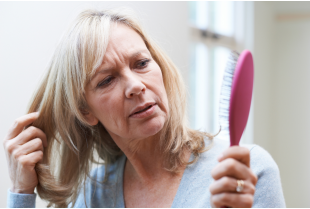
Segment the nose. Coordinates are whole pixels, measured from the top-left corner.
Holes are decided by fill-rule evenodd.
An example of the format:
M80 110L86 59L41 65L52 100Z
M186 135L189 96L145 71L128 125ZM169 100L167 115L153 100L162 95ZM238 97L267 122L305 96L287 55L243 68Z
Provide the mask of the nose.
M140 94L145 92L146 88L144 84L143 84L141 80L138 76L131 72L132 73L127 74L126 82L126 86L125 95L127 98L131 98L135 96L136 95L140 95Z

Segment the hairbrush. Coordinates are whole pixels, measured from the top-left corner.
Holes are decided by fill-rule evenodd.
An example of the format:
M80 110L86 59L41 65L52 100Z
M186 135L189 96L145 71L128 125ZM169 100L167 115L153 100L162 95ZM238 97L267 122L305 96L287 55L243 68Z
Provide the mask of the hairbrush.
M239 145L240 140L246 126L250 110L253 89L254 75L254 71L253 58L251 52L245 49L239 56L238 52L232 51L230 55L225 69L221 91L220 97L219 112L219 119L221 130L225 134L230 136L230 146Z

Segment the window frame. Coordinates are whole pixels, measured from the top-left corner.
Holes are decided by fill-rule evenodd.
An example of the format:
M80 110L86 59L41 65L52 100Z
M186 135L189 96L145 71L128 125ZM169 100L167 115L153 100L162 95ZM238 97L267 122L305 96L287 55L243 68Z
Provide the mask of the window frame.
M234 31L231 36L215 33L212 29L212 25L209 24L209 28L200 28L192 23L189 23L190 36L190 40L191 44L202 44L207 47L208 51L209 51L207 60L209 60L208 67L208 71L214 71L214 63L215 47L222 47L226 48L230 50L235 50L241 53L244 49L248 49L253 52L252 42L253 38L253 13L250 12L253 11L253 6L252 2L235 2L233 7L234 11L233 25L234 23ZM254 135L253 132L253 124L254 92L253 94L251 108L246 128L244 132L240 143L248 144L253 142ZM208 7L208 17L210 21L213 18L212 3L211 1L211 6ZM218 114L218 110L216 111L212 110L212 104L211 107L211 111L215 112L212 114ZM216 88L213 82L210 88ZM216 122L214 117L212 117L212 123ZM214 90L218 92L221 90L220 89ZM211 103L216 102L212 100ZM189 110L192 111L193 107ZM208 91L210 89L205 89ZM196 114L191 112L190 112L192 114ZM227 140L229 138L224 138Z

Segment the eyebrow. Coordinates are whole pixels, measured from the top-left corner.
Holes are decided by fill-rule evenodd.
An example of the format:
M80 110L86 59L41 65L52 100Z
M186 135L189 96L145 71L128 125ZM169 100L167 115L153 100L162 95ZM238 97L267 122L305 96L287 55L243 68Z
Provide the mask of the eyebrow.
M150 54L148 50L146 49L142 49L144 50L140 50L134 53L130 56L130 60L131 59L135 58L139 56L143 53L145 53ZM90 80L93 80L98 74L103 73L104 73L111 70L111 68L105 68L107 69L103 69L96 72L94 74L91 78Z
M148 54L149 54L149 51L145 49L143 50L141 50L135 53L130 56L131 60L133 58L135 58L140 55L144 52Z

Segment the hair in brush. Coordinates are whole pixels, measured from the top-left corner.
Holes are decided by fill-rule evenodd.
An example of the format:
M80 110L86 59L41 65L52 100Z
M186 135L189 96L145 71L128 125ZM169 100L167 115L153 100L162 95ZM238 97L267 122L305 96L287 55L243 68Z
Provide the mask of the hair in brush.
M229 132L229 110L231 94L232 84L234 74L236 67L237 62L240 54L239 53L235 51L231 51L226 66L223 77L222 85L220 94L219 109L219 120L221 135L227 137L229 137L230 133Z

